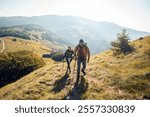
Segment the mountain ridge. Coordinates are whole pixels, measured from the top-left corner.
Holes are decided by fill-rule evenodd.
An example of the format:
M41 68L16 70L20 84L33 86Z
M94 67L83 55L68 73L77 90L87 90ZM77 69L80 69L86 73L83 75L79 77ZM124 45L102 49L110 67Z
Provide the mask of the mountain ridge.
M45 15L47 16L43 16L23 17L5 17L1 18L0 16L0 27L5 26L21 25L30 24L36 24L41 26L55 34L61 37L61 41L62 40L68 43L70 42L70 44L74 46L77 44L78 44L79 39L83 38L88 45L91 49L91 52L95 54L101 52L101 51L109 49L110 45L110 42L114 40L116 38L116 34L121 31L123 27L113 23L101 22L94 21L79 17L71 16L65 16L49 15ZM143 36L147 36L150 35L150 33L146 32L137 31L129 28L127 28L127 32L130 34L130 38L132 39L136 39Z
M39 15L41 16L37 15L38 16L0 16L0 18L29 18L40 17L44 17L42 16L47 17L48 16L49 17L53 16L51 17L55 16L53 17L72 17L81 18L82 19L91 21L99 23L101 22L102 23L108 23L120 26L120 27L129 28L133 30L136 30L142 32L150 33L149 31L140 30L129 27L123 26L120 25L112 22L104 21L97 21L86 18L78 16L68 15ZM3 26L2 25L2 27L3 27Z
M68 45L62 40L59 39L61 38L57 35L53 33L52 32L45 29L41 26L33 24L29 24L27 25L21 25L9 27L1 27L0 30L0 37L6 37L8 36L16 38L21 38L27 40L39 41L43 43L47 46L52 49L53 48L60 50L58 49L60 48L64 48L65 45ZM56 47L60 46L59 47L59 48Z

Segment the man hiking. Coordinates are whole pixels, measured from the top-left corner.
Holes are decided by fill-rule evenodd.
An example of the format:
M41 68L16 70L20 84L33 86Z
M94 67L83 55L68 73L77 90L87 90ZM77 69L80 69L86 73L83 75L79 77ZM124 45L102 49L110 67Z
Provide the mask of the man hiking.
M70 74L71 72L70 64L73 58L74 53L72 49L71 50L71 46L68 46L68 48L64 54L64 58L66 59L67 64L67 68L66 75L68 73L68 69Z
M77 61L77 79L76 83L80 82L79 81L80 73L80 68L82 72L85 76L86 74L85 70L86 68L86 62L89 62L90 58L90 50L89 49L82 39L80 39L79 44L76 46L74 51L75 57ZM81 67L81 62L82 64L82 70Z

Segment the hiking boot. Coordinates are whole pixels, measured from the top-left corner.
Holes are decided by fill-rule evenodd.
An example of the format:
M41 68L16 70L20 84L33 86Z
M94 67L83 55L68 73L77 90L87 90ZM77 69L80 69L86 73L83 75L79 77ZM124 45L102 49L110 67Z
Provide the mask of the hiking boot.
M86 75L86 73L83 69L81 70L84 75Z

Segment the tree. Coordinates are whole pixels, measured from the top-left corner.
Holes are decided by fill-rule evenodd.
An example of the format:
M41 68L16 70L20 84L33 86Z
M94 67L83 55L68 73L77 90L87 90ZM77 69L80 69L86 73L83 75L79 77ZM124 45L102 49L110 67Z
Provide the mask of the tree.
M116 54L122 53L126 54L128 54L126 53L132 50L129 44L129 35L125 32L128 30L124 29L123 28L122 32L117 34L117 40L116 40L113 42L111 42L112 49L115 55Z

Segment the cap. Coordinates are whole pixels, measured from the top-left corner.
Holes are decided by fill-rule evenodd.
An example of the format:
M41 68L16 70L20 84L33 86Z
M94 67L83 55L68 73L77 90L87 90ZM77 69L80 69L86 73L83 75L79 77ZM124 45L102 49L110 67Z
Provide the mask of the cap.
M83 39L80 39L79 43L84 43Z

